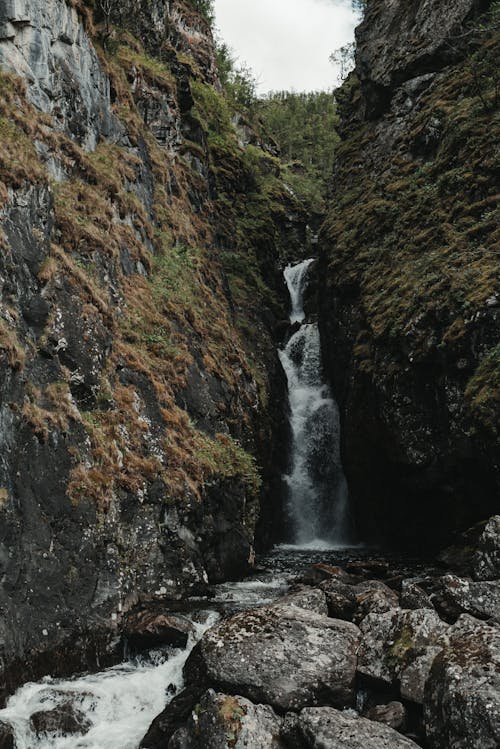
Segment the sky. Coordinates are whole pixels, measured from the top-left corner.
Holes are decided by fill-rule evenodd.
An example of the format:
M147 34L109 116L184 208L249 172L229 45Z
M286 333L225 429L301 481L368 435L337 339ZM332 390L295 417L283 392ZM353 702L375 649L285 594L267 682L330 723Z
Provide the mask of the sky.
M353 39L357 17L349 0L215 0L216 23L220 36L232 49L240 64L247 64L257 77L259 94L264 94L271 90L284 90L307 91L333 88L338 84L338 72L329 60L330 54Z

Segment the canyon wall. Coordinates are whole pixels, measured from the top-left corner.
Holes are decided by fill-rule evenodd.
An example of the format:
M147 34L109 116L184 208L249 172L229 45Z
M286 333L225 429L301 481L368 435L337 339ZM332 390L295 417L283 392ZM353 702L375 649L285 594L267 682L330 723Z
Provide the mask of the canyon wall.
M338 148L328 215L320 237L322 256L321 281L322 330L329 372L342 411L343 457L360 537L424 547L449 540L453 532L498 511L500 466L500 321L498 187L499 3L434 0L368 0L364 20L357 30L356 67L337 94L342 141Z

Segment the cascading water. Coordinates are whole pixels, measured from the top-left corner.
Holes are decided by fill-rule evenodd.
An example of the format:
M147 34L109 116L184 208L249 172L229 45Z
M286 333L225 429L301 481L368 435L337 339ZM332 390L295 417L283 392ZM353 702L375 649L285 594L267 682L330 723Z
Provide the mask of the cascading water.
M291 306L290 323L301 325L291 336L284 349L278 352L287 378L291 433L292 439L290 472L284 476L287 487L288 512L292 531L293 544L301 547L330 546L342 546L350 543L347 486L340 459L340 428L338 407L323 379L320 334L317 323L306 323L303 305L304 292L307 285L309 268L314 259L307 259L301 263L285 268L284 277L290 294Z

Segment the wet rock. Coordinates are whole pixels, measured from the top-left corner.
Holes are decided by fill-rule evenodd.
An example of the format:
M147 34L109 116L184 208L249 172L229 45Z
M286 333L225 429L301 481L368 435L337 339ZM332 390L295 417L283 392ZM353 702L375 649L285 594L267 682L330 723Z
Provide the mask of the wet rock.
M91 727L91 723L81 711L68 701L51 710L38 712L33 714L30 719L30 724L33 731L39 736L47 734L86 734Z
M500 745L500 632L498 628L478 621L464 614L451 629L448 647L441 652L434 661L426 686L424 708L426 731L430 746L435 749L494 749Z
M9 725L0 721L0 749L14 749L14 732L12 726Z
M405 609L432 609L434 608L429 595L426 592L418 583L411 580L403 580L401 588L401 607Z
M264 702L281 710L296 710L307 705L332 704L342 707L352 704L354 696L354 681L360 633L355 625L292 606L282 605L265 607L237 614L207 631L187 661L185 675L187 684L199 683L201 669L209 683L234 694L241 694L255 702Z
M386 705L376 705L366 712L365 717L370 720L384 724L395 730L399 731L403 731L406 723L406 710L401 702L394 701Z
M432 595L432 600L439 613L448 621L453 622L462 614L467 613L480 619L490 619L500 622L500 581L492 581L476 582L450 575L440 578L438 591Z
M320 615L327 616L328 610L325 593L319 589L306 587L293 592L286 596L280 598L269 606L276 608L283 606L292 606L308 610Z
M132 649L141 650L160 645L170 645L181 648L186 647L189 635L194 631L192 623L186 618L179 615L164 613L160 611L147 609L142 611L131 612L127 618L124 629L124 633Z
M355 582L355 578L347 573L342 567L319 563L311 566L300 579L306 584L313 585L317 585L324 582L334 581Z
M358 561L352 562L346 566L346 572L364 577L383 578L386 576L389 569L389 563L382 560L362 560Z
M362 583L356 586L355 591L356 611L354 617L354 621L358 623L364 619L369 613L384 613L399 606L399 597L392 589L380 581L375 580Z
M360 674L379 680L387 684L399 684L402 696L406 699L419 703L423 701L425 683L434 659L445 645L448 626L441 621L437 613L428 609L409 611L397 609L381 614L370 614L361 622L362 640L359 653L358 670Z
M356 608L356 596L354 587L337 579L332 579L321 584L321 589L325 592L328 609L329 617L352 621Z
M217 693L209 689L203 696L199 704L188 720L187 725L175 732L168 745L169 749L251 749L279 749L284 746L278 738L282 721L268 705L255 705L245 698Z
M307 708L302 711L298 719L285 723L286 739L296 743L291 745L306 749L343 749L347 747L351 749L415 749L418 745L409 739L402 736L388 726L360 717L354 712L342 712L329 707Z
M496 515L491 518L486 525L479 539L476 550L472 559L473 575L475 579L480 581L500 579L500 515Z

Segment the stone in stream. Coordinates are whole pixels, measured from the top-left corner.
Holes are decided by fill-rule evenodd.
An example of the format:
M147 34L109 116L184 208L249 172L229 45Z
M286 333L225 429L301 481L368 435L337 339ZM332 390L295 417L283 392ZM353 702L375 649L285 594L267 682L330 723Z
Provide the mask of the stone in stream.
M282 721L268 705L256 705L242 697L216 693L209 689L203 696L185 726L176 731L168 744L168 749L286 749L279 737Z
M413 580L403 580L401 587L401 607L405 609L432 609L434 608L430 597L417 581Z
M472 581L451 575L446 575L439 580L437 590L432 597L433 604L442 617L448 621L454 622L462 614L469 614L479 619L490 619L500 623L500 581L495 580L479 582Z
M357 624L366 616L371 613L384 613L399 606L399 597L394 591L382 582L377 580L373 580L355 585L355 592L356 610L354 616L354 620Z
M288 715L282 732L288 746L299 749L416 749L418 745L386 725L360 717L353 711L341 711L328 707L304 708L298 717L293 715Z
M186 663L185 676L187 684L200 683L200 674L204 672L207 683L234 694L241 694L255 702L263 702L282 710L297 710L307 705L330 704L341 707L352 705L354 697L354 683L360 632L355 625L283 603L272 605L240 613L220 623L206 632Z
M186 617L153 609L146 609L141 611L132 611L127 617L124 628L124 634L132 648L141 650L161 645L170 645L181 648L185 648L190 634L195 630L192 624Z
M426 731L430 746L434 749L497 749L500 745L500 629L464 614L450 630L449 644L435 659L425 689L424 711Z
M355 589L353 585L346 584L342 579L333 578L320 584L326 596L329 617L352 621L356 608L356 598Z
M12 726L0 721L0 749L14 749L14 734Z
M445 646L448 627L433 610L423 609L410 611L399 609L395 609L381 614L370 614L361 622L362 640L359 654L358 673L389 684L400 684L402 698L418 703L423 703L425 683L435 657Z
M316 588L307 587L303 587L280 598L267 606L266 608L274 607L291 606L306 609L320 615L327 616L328 612L326 597L324 592Z
M50 734L62 734L66 735L73 734L86 734L92 725L81 710L77 708L69 701L58 706L51 710L35 712L30 719L31 729L39 736Z

